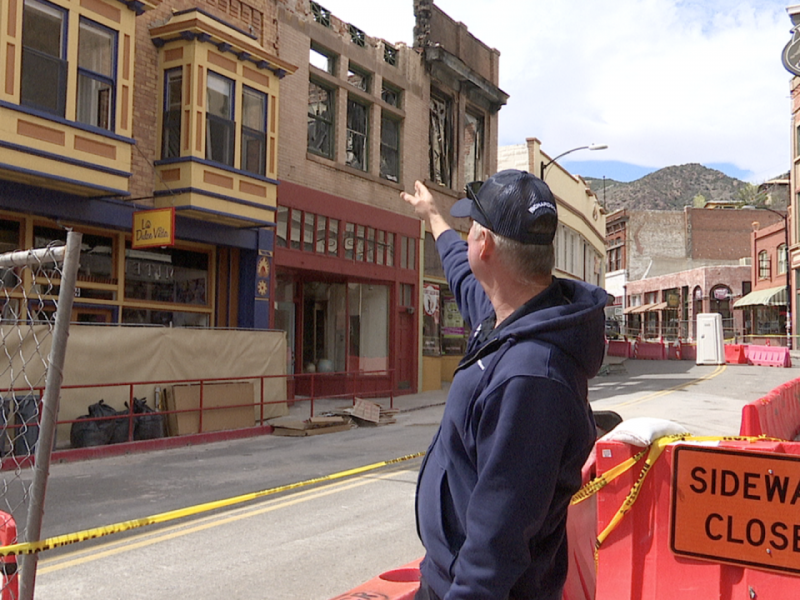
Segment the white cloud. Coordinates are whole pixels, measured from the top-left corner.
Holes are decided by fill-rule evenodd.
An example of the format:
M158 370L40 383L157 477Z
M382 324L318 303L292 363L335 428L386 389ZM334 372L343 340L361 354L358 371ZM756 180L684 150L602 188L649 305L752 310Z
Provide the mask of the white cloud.
M780 63L781 50L790 38L791 22L785 11L786 0L440 0L435 4L455 20L464 22L475 36L500 51L500 87L512 96L500 114L500 144L515 144L532 135L542 140L545 151L552 153L593 142L607 143L611 148L601 153L575 155L575 160L615 160L656 168L682 163L731 163L752 173L754 182L789 170L790 117L789 76ZM376 6L372 0L323 0L322 6L374 36L411 43L414 21L412 0L395 0Z

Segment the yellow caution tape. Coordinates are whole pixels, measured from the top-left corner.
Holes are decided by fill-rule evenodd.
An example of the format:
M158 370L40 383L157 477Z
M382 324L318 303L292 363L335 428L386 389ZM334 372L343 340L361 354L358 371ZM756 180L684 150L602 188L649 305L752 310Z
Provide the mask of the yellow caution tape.
M594 553L595 563L597 567L598 553L601 546L622 519L630 510L637 499L645 479L652 467L661 455L667 445L680 441L705 442L736 441L781 441L776 439L763 436L752 437L748 436L725 436L721 437L675 434L656 439L647 448L584 485L572 498L571 505L577 504L587 499L638 463L647 452L647 457L636 481L620 507L612 519L603 531L599 533L596 539Z
M40 541L0 546L0 556L13 556L27 554L33 554L76 543L127 531L154 524L166 522L246 502L267 496L323 482L340 479L424 456L424 451L409 455L295 483L186 508L170 511L147 517L127 521L46 539Z

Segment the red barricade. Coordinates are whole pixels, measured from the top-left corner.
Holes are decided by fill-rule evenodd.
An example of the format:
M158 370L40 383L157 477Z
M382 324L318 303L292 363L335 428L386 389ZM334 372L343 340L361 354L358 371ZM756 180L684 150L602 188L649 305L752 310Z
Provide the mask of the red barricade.
M763 397L747 404L743 408L740 435L755 436L762 435L787 440L793 440L800 432L800 378L780 385Z
M395 600L413 600L419 585L420 575L419 568L420 558L402 567L386 572L347 592L332 599L333 600L357 600L366 599Z
M741 344L725 344L725 359L727 364L747 364L748 362L745 345Z
M747 349L747 357L749 362L754 365L782 367L792 367L791 360L788 348L780 347L749 345Z
M2 575L2 589L0 589L0 600L16 600L19 598L18 587L17 564L16 556L5 556L0 559L0 572ZM13 516L0 510L0 546L5 546L17 543L17 528Z
M756 598L760 600L784 600L798 596L800 568L785 568L785 572L771 571L770 560L785 559L792 548L792 524L788 525L786 544L782 543L780 523L767 523L763 540L759 528L770 519L762 509L766 499L761 478L759 501L743 500L741 512L728 514L727 498L711 497L711 470L696 472L695 492L705 486L704 502L696 502L698 513L707 509L708 515L700 525L681 529L682 519L673 521L672 508L678 497L683 503L695 501L686 486L680 487L680 493L673 495L673 469L677 445L670 445L653 465L643 483L638 498L599 548L596 600L674 600L678 598ZM603 531L621 508L642 471L643 461L598 492L598 531ZM782 460L788 454L800 455L800 443L721 443L740 456ZM599 441L597 445L598 476L633 456L642 449L617 442ZM696 551L717 544L743 548L743 552L758 553L758 562L744 564L737 558L722 561ZM747 487L756 482L756 476L737 467L744 460L732 455L726 464L739 476L738 496L756 495L755 488ZM695 537L697 545L689 544L692 557L672 551L686 532ZM720 448L682 445L703 452L719 452ZM793 510L788 501L781 506L784 513ZM676 522L676 531L670 528Z
M638 359L653 360L665 360L666 358L665 345L661 342L646 342L636 341L634 349L634 357Z
M631 347L631 343L626 340L608 340L607 355L611 356L629 358L632 356Z
M680 342L680 356L682 360L687 360L696 361L697 357L697 349L696 344Z

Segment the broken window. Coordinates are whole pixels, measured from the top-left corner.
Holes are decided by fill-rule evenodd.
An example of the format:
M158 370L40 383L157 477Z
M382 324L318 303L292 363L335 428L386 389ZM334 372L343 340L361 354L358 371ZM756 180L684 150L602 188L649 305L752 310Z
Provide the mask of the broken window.
M352 62L349 69L348 68L347 80L350 84L359 89L368 93L370 89L370 82L371 78L370 74L352 65Z
M465 117L464 144L465 146L465 181L468 182L483 180L483 150L484 122L482 117L466 112Z
M401 91L398 89L384 82L382 86L381 99L386 103L396 108L400 108L400 103Z
M333 127L334 123L333 100L333 92L311 81L309 85L308 114L308 151L333 159Z
M310 64L319 69L331 74L335 75L336 56L332 53L314 44L310 47L309 60Z
M399 182L399 146L400 138L399 131L400 127L399 122L384 115L383 114L381 128L380 176L391 181Z
M397 66L397 49L394 47L385 43L384 44L384 61L389 64L393 66Z
M452 167L452 107L451 100L431 94L430 103L429 152L430 174L430 179L436 183L447 187L451 187Z
M367 138L368 116L368 107L349 98L347 108L347 149L346 164L351 167L365 171L367 170Z

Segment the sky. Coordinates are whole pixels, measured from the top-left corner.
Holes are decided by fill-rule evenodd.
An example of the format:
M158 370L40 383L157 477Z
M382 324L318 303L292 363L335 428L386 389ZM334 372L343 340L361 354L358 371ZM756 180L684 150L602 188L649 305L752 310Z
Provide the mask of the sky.
M608 144L608 150L574 152L558 162L574 173L629 182L666 166L699 163L756 184L788 172L791 160L790 75L781 64L781 52L791 38L792 23L785 8L798 0L435 0L435 4L453 19L465 23L472 34L500 52L500 88L511 96L499 114L499 145L522 144L528 136L541 139L543 151L551 156L585 145ZM330 13L375 37L411 45L414 25L413 0L318 0Z

